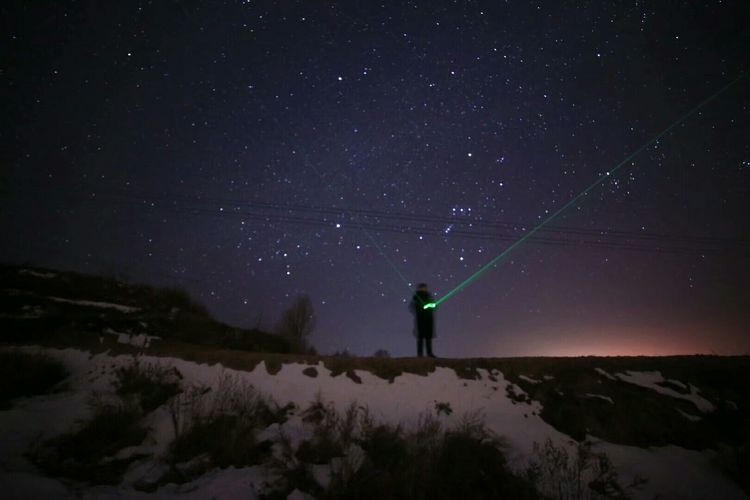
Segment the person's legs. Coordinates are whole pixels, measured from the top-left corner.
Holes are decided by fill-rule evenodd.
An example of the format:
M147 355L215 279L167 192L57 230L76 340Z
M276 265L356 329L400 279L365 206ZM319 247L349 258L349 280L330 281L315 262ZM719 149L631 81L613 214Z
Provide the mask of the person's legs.
M422 358L423 354L423 339L425 339L421 336L417 336L417 356Z
M425 337L426 349L427 355L430 357L435 357L432 350L432 338L428 337L426 339Z

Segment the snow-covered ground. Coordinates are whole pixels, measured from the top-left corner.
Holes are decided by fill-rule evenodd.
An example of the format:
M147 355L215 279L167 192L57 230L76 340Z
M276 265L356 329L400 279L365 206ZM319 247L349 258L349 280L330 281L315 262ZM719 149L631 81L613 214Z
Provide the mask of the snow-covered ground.
M48 299L56 302L65 303L83 306L117 310L126 313L131 313L139 311L141 308L106 302L86 300L75 300L59 297L49 296Z
M478 380L461 379L453 369L439 367L427 376L405 373L390 382L365 371L356 370L360 384L343 374L335 376L320 362L316 367L317 377L302 373L311 366L293 363L283 365L278 373L270 375L262 362L251 371L236 371L217 365L200 364L177 359L140 356L141 362L175 366L184 377L183 385L215 386L229 374L271 396L281 405L291 402L303 408L319 396L342 412L354 401L367 406L376 419L408 426L416 423L420 415L435 410L437 403L447 403L453 411L450 415L441 414L440 418L450 425L467 413L481 412L489 429L506 438L510 448L510 461L517 467L522 468L531 456L534 442L542 443L549 438L564 445L571 440L540 419L540 403L514 403L506 392L507 381L500 372L481 370ZM134 463L119 486L101 486L75 492L58 480L42 477L23 455L35 441L67 431L76 421L87 416L86 400L93 390L106 391L111 381L113 369L132 362L132 356L91 355L77 350L47 350L50 355L63 361L72 373L65 392L18 401L11 410L0 412L0 491L4 498L171 498L254 498L273 473L260 466L213 471L188 484L163 486L152 495L133 490L133 484L144 476L158 472L158 462L150 460ZM606 451L619 473L624 485L637 476L648 478L648 482L634 494L635 498L688 499L711 498L732 499L746 498L742 491L713 466L708 455L672 446L645 449L608 443L592 437L595 451ZM151 434L143 446L159 456L173 437L169 413L164 406L150 415ZM643 384L662 392L665 388L654 384L657 377L617 374L617 378ZM668 395L692 400L701 411L706 409L692 389L690 396L673 392ZM293 418L283 424L288 432L300 420ZM306 498L300 491L295 498ZM602 397L593 393L583 397ZM522 390L513 386L517 396Z
M679 381L665 379L659 371L641 372L628 371L625 373L617 373L615 376L623 381L651 389L659 393L676 398L684 399L693 403L697 409L704 413L714 411L714 405L701 396L698 389L690 384L690 394L684 394L658 384L667 382L684 389L688 389L686 385Z

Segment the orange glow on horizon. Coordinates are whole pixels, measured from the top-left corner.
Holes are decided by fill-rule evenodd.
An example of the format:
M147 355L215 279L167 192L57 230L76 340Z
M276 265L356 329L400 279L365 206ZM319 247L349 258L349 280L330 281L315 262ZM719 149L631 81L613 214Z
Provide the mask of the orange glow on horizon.
M699 328L685 329L677 329L616 327L588 330L570 329L566 331L562 328L556 331L542 330L516 336L512 342L503 341L503 345L491 349L498 356L539 356L562 357L597 356L658 356L703 354L714 355L737 355L750 352L750 345L739 345L733 332L711 333Z

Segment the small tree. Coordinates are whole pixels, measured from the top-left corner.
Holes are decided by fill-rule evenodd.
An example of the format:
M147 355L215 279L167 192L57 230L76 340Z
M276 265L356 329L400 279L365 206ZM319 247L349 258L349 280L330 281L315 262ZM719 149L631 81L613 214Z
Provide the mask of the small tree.
M373 357L378 358L390 358L390 355L388 351L384 349L379 349L374 353Z
M277 330L278 334L291 340L296 351L301 352L307 352L308 348L307 343L307 338L313 330L316 324L316 320L312 303L307 295L301 295L296 298L294 303L282 315Z

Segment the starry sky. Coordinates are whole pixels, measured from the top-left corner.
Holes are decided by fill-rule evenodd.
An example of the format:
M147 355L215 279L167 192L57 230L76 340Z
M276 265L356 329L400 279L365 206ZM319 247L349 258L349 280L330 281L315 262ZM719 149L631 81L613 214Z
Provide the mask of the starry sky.
M382 348L397 356L413 355L412 318L406 305L417 282L427 282L436 298L443 296L596 181L604 181L436 310L436 355L455 357L539 355L737 354L750 352L750 216L750 84L748 59L750 7L746 1L683 2L476 2L166 1L4 2L0 8L4 25L0 64L3 100L0 261L116 275L138 282L184 287L230 325L273 329L280 314L298 294L309 294L319 320L311 341L322 354L345 350L366 356ZM654 138L710 96L709 102L653 142Z

